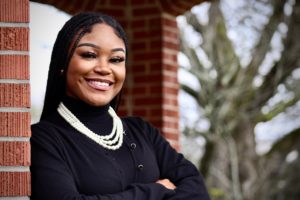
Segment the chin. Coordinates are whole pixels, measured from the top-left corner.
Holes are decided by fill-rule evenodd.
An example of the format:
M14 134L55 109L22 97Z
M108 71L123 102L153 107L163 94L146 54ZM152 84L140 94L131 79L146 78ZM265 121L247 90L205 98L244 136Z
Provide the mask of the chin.
M97 94L93 93L89 93L81 96L83 98L80 98L88 104L92 106L94 106L98 107L108 105L113 99L114 97L115 96L107 93L105 94Z
M102 101L91 99L87 99L87 101L84 101L88 104L96 107L104 106L110 103L110 101Z
M110 103L108 102L109 103L103 102L88 102L88 104L89 104L96 107L104 106Z

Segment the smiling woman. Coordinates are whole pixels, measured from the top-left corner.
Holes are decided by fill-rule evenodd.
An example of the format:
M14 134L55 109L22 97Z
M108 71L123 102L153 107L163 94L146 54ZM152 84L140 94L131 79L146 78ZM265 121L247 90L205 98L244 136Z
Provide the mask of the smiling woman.
M83 101L94 106L100 106L107 105L120 91L125 79L125 44L114 32L113 28L104 24L95 24L93 27L91 32L84 35L78 44L71 58L68 71L67 72L67 89L66 91L67 95Z
M126 73L126 62L128 54L127 38L123 29L112 17L101 13L86 12L75 15L63 26L58 35L53 48L48 76L43 112L40 121L32 126L31 148L32 162L31 168L32 176L32 199L55 200L87 199L92 200L177 200L181 199L198 200L208 200L209 197L201 176L195 166L178 153L171 146L161 135L158 130L147 122L137 117L127 117L121 118L114 112L117 108Z

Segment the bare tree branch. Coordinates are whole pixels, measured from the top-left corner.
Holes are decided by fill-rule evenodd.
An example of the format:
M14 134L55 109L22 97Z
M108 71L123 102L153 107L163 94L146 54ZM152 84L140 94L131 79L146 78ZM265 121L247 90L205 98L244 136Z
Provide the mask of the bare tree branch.
M268 23L265 27L263 32L262 33L259 41L256 46L253 50L252 57L252 59L247 68L246 73L250 75L249 77L254 77L257 73L257 71L259 67L262 63L265 58L267 53L270 49L270 42L273 36L275 31L277 30L279 23L283 21L284 15L284 11L283 11L286 1L284 0L278 0L280 1L275 0L273 6L274 4L273 11L273 16L269 18L269 22Z
M201 24L198 20L196 15L194 13L190 12L186 12L185 16L188 24L190 24L193 28L193 29L201 34L203 34L203 32L206 28L206 26Z
M190 87L184 84L181 84L181 89L182 89L190 95L195 99L199 98L198 97L198 92Z
M299 53L300 51L300 43L298 42L299 38L300 28L300 1L296 1L290 21L288 27L288 32L286 37L284 41L284 50L280 59L265 77L264 81L260 88L255 92L258 94L253 102L252 109L254 109L263 106L274 94L276 87L281 83L283 83L293 70L299 67L300 61Z
M295 105L300 99L300 94L297 95L297 96L288 101L284 102L282 102L276 105L271 111L266 114L263 114L257 118L257 122L264 122L268 121L272 119L279 114L283 112L288 108L291 106Z

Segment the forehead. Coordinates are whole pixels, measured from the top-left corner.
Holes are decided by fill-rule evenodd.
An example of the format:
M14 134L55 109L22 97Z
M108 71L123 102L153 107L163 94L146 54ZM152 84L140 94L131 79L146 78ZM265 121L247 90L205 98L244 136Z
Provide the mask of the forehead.
M102 23L100 24L96 24L92 26L91 30L92 31L85 34L80 41L79 44L83 42L91 42L100 44L105 45L112 45L112 47L116 46L125 48L125 45L123 40L118 36L113 28L106 24Z

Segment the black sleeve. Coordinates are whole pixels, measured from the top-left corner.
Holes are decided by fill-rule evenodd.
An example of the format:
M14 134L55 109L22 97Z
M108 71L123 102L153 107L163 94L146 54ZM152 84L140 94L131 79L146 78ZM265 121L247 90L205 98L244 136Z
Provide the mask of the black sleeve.
M32 194L31 199L36 200L162 200L175 193L175 192L167 189L160 185L155 183L145 184L133 184L124 191L120 191L119 193L111 194L100 194L89 196L80 194L76 188L73 176L64 159L61 141L58 137L51 135L51 131L47 130L49 128L34 127L32 130L31 145L32 161L31 165L32 185Z
M145 127L145 131L147 135L150 139L154 147L154 150L156 154L160 169L162 179L167 178L178 187L175 189L176 193L175 195L167 198L169 200L181 200L185 199L192 200L209 200L210 198L201 175L195 166L191 162L184 158L182 154L178 153L170 145L161 135L159 131L148 123L144 121Z

